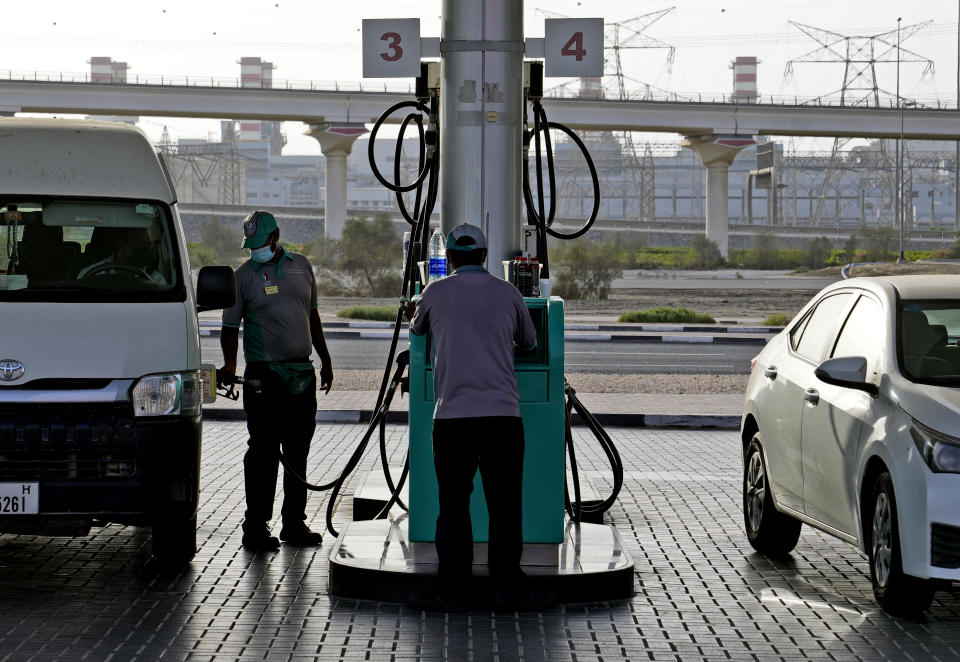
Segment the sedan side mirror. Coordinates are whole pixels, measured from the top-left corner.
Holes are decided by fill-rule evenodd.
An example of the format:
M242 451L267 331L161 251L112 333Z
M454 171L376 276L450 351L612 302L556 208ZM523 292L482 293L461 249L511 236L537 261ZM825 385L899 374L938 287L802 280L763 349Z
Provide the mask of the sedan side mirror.
M879 391L878 386L866 381L867 362L864 357L853 356L855 357L841 357L829 359L821 363L815 370L815 376L823 382L837 386L865 391L875 397Z
M200 269L198 276L196 295L198 312L228 308L234 305L236 298L236 283L233 269L227 266L207 266Z

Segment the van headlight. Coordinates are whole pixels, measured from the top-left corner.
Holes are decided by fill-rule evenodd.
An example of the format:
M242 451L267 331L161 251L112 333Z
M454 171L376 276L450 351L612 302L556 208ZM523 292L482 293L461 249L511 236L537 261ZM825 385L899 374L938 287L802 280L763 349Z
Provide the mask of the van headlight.
M201 413L202 386L199 372L188 372L145 376L136 382L132 391L132 399L135 416L195 416Z
M921 456L933 472L960 473L960 439L936 431L913 420L910 432Z

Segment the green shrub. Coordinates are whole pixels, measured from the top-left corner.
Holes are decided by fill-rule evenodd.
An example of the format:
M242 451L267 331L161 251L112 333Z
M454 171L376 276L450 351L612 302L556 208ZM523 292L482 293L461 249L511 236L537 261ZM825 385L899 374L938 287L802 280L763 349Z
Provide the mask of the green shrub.
M710 315L698 313L683 307L673 308L659 306L653 308L629 312L620 316L619 322L678 323L712 324L716 321Z
M810 241L806 251L806 262L804 266L810 269L819 269L824 267L832 248L830 240L821 236Z
M693 254L691 249L686 247L646 247L633 253L633 266L637 268L650 269L661 269L682 268L690 266L693 260Z
M767 316L763 321L763 325L768 326L783 326L788 323L790 318L786 314L780 313L775 313Z
M722 265L724 260L716 243L709 239L704 235L696 234L693 239L691 248L693 257L691 266L695 269L713 269Z
M339 311L336 316L344 318L366 320L395 322L398 310L395 306L355 306Z
M555 277L552 293L566 299L587 299L606 300L613 280L622 276L622 266L627 259L623 250L613 241L597 242L585 239L571 241L569 246L555 252L553 264L558 268L551 272Z

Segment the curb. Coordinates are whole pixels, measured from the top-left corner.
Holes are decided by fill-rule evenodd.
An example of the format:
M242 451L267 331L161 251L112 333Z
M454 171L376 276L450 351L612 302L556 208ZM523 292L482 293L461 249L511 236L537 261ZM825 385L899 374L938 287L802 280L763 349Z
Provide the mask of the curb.
M705 429L709 428L729 430L740 429L740 415L706 414L654 414L632 413L597 413L592 415L604 426L642 428L688 428ZM353 410L317 410L316 419L318 423L364 424L371 420L373 414L372 410L359 409ZM246 420L243 410L238 408L220 408L213 407L204 409L203 420L222 422L237 422ZM386 422L392 424L408 424L408 415L406 411L387 411ZM570 419L573 426L582 426L583 422L575 411Z
M748 344L765 345L770 338L766 335L743 336L725 335L636 335L605 333L590 333L574 330L565 332L564 339L571 342L602 342L647 343L659 344L666 343L737 344ZM333 329L326 328L324 334L326 339L351 339L355 340L382 339L392 339L394 333L389 330L381 330L376 327L364 327L357 330ZM220 327L215 328L201 328L198 334L202 337L220 337ZM677 327L674 331L688 333L684 328ZM656 330L665 330L661 327ZM240 336L244 334L241 329Z

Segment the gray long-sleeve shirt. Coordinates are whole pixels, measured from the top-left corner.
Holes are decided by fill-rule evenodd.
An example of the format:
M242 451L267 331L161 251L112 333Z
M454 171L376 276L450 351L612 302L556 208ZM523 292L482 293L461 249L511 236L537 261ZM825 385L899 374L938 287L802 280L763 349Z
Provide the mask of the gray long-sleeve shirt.
M514 368L514 346L527 350L536 347L536 333L532 320L521 295L515 286L491 275L480 267L462 267L452 276L430 283L425 290L410 324L410 331L417 335L433 334L433 374L436 403L434 419L499 416L520 416L519 399Z

